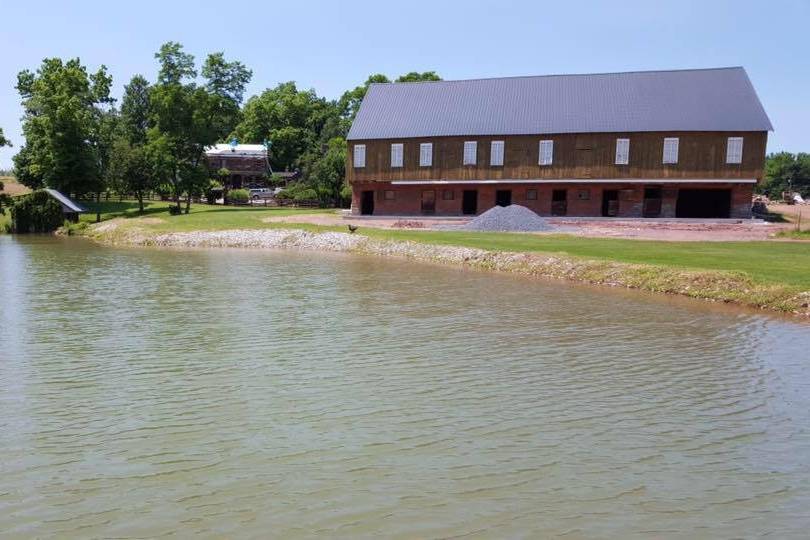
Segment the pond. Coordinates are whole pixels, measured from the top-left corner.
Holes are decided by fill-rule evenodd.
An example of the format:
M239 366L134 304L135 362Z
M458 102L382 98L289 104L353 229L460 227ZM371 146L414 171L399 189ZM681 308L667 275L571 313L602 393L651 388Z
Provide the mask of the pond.
M5 537L153 537L171 534L234 537L550 537L587 538L804 537L810 524L810 329L806 324L699 302L365 256L284 251L119 249L70 238L0 236L0 529Z

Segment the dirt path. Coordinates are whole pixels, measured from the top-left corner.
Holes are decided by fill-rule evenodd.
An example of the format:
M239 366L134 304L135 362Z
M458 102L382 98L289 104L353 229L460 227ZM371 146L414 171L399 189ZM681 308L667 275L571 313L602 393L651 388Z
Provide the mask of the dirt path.
M742 220L738 222L696 222L643 220L581 220L558 218L548 218L550 223L558 226L561 230L548 233L532 233L537 234L563 233L586 237L603 237L671 241L731 241L766 240L771 238L779 232L790 228L790 224L764 223L760 221ZM446 231L453 225L466 223L468 219L424 219L417 216L403 219L381 218L355 218L324 214L304 215L265 218L263 222L292 223L303 223L327 226L356 226L361 229L365 227L388 229L404 228L421 229L441 228Z

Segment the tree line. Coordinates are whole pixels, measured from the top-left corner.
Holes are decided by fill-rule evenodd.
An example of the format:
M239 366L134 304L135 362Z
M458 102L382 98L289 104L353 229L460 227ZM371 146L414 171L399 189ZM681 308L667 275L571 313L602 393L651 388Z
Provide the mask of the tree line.
M209 54L200 66L177 42L167 42L154 54L160 70L154 83L137 74L125 86L120 105L111 97L112 79L103 65L92 73L77 59L46 58L36 71L24 70L18 74L16 89L20 95L24 112L22 127L25 143L13 159L17 181L33 189L48 187L79 197L99 196L108 191L136 196L142 211L144 195L156 191L171 198L178 213L184 204L187 213L193 198L202 196L214 182L205 161L205 148L235 138L244 143L267 143L269 164L274 171L300 169L301 179L287 189L288 196L315 199L338 206L349 194L345 181L346 134L371 82L391 82L385 75L375 74L334 101L318 96L314 90L299 90L294 82L285 82L243 101L245 91L253 72L239 61L228 61L221 52ZM441 80L435 72L413 72L400 76L397 81ZM0 130L0 144L8 143Z
M774 199L781 198L782 192L792 191L800 193L803 198L810 198L810 153L800 152L796 154L788 152L771 153L766 158L763 181L757 185L757 192L765 194Z

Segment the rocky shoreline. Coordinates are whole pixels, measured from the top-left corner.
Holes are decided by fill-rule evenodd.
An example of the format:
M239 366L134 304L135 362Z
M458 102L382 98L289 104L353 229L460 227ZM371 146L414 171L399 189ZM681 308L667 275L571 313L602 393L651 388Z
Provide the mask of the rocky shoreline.
M536 253L497 252L473 248L408 242L379 240L362 235L336 232L314 233L296 229L280 229L203 231L156 234L139 229L117 234L117 227L101 226L89 230L89 236L98 241L112 244L186 248L231 248L286 249L359 253L514 273L676 295L792 314L802 317L810 317L810 292L784 286L757 283L742 273L714 271L686 270L660 266L631 264Z

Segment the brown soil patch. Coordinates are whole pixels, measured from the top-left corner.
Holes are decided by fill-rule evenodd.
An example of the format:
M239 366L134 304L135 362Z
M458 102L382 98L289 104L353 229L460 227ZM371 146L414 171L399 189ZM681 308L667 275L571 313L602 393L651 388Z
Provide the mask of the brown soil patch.
M564 228L571 234L588 237L606 237L668 241L737 241L768 240L786 228L786 224L764 223L760 221L742 220L738 222L685 222L673 221L663 222L657 221L605 220L583 221L559 219L549 220L554 224Z
M0 177L0 182L4 183L4 188L1 192L13 197L15 196L24 195L31 192L31 190L25 186L17 182L15 178L11 177Z
M649 221L612 219L598 220L580 220L560 218L547 218L551 224L559 227L558 231L530 234L555 234L560 233L586 237L600 237L670 241L736 241L767 240L773 238L777 233L790 228L790 224L769 223L747 220L720 222ZM268 223L303 223L328 226L356 226L362 231L363 227L387 229L408 228L424 229L439 228L450 230L451 226L466 223L466 219L448 220L411 218L407 219L365 218L345 218L339 215L319 214L305 214L290 216L268 217L261 221ZM807 219L810 224L810 208Z

